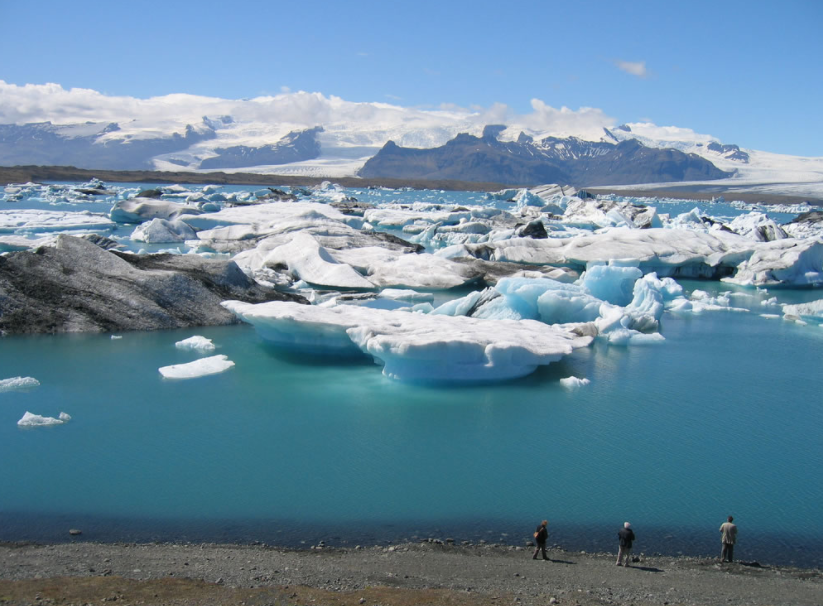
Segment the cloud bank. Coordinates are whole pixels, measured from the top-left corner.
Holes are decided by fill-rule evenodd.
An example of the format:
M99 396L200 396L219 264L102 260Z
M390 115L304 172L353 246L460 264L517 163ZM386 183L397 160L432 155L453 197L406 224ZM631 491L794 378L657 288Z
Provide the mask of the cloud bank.
M239 133L242 129L244 139L253 138L256 131L262 139L295 129L323 125L328 132L355 130L370 134L361 143L373 146L379 139L397 137L398 143L415 146L441 144L459 132L479 133L486 124L503 123L510 125L511 136L517 136L517 128L535 134L547 134L599 139L603 128L613 127L616 121L599 109L585 107L575 110L566 107L554 108L537 98L531 101L532 112L520 115L505 104L469 108L445 106L434 109L411 108L387 103L356 103L319 93L283 91L276 95L237 100L182 94L174 94L144 99L132 97L106 95L94 90L78 88L64 89L59 83L15 85L0 80L0 124L20 124L49 121L55 124L74 124L88 122L116 122L121 126L120 137L124 132L134 136L151 136L164 132L182 131L187 124L200 124L204 117L231 116ZM416 130L427 134L407 134Z

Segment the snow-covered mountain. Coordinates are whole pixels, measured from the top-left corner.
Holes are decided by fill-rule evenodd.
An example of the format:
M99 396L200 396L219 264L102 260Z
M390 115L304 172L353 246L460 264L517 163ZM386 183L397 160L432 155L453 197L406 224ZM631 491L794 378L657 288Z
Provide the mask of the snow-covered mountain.
M551 158L568 166L606 156L621 143L632 140L651 150L671 150L711 162L719 171L683 171L681 177L653 179L653 171L642 175L653 183L630 178L615 164L613 182L598 172L598 185L654 186L687 177L694 186L711 181L712 190L761 191L823 197L823 158L802 158L746 149L685 128L661 127L648 123L617 124L599 109L556 109L534 99L531 113L519 114L500 104L487 109L441 108L408 108L382 103L355 103L317 93L296 92L239 101L177 94L147 99L114 97L83 89L66 90L55 84L17 86L0 81L0 165L72 165L82 168L247 172L336 178L356 175L390 140L400 148L437 149L461 134L482 138L485 127L496 124L495 139L521 151Z

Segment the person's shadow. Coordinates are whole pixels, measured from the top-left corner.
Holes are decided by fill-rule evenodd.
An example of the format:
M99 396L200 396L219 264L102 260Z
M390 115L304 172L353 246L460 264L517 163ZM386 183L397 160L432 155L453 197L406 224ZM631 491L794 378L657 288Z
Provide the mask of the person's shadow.
M548 559L549 562L559 564L574 565L577 563L575 562L551 558Z
M666 571L663 570L655 567L643 566L632 565L628 567L630 568L648 572L661 573Z

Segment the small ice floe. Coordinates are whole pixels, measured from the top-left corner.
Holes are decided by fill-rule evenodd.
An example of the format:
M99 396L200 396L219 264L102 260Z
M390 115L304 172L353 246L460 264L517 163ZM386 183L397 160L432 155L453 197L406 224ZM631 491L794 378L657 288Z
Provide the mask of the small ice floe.
M768 319L778 319L782 317L778 314L760 314L760 317Z
M120 335L111 335L111 339L114 340L118 340L124 338Z
M587 378L580 378L573 376L565 378L559 380L560 384L567 389L576 389L583 386L588 385L591 381Z
M21 419L17 422L18 426L25 427L32 427L56 425L64 424L70 420L71 420L71 416L64 412L61 412L57 418L38 415L27 411Z
M175 345L178 349L200 351L200 352L215 351L215 346L211 340L202 336L194 336L175 343Z
M30 377L21 377L16 377L0 380L0 393L14 391L21 391L34 388L40 385L39 381L37 379Z
M159 368L159 372L166 378L175 379L182 379L195 378L223 372L229 369L235 365L234 361L230 361L226 355L218 355L204 358L188 363L168 366Z

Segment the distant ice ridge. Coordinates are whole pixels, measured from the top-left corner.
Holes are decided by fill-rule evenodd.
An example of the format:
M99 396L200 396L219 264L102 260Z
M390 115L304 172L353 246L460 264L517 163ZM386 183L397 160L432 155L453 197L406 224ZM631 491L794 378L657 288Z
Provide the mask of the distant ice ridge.
M235 365L234 361L230 361L226 355L218 355L204 358L188 363L168 366L159 368L159 372L166 378L173 379L187 379L200 377L223 372L229 369Z
M21 391L34 388L40 385L40 383L37 379L30 377L23 377L19 376L0 380L0 393L15 391Z
M590 343L591 337L579 336L568 330L529 320L510 320L488 321L471 318L442 316L350 306L322 307L280 302L250 304L228 300L222 304L243 320L254 325L261 337L290 349L349 356L367 354L383 365L383 375L404 381L457 383L504 380L528 375L540 365L547 365Z
M25 427L31 427L57 425L66 423L71 420L71 416L64 412L61 412L57 418L38 415L27 411L21 419L17 423L18 426Z
M211 339L199 335L197 336L193 336L184 340L175 343L175 345L178 349L199 351L200 352L206 352L215 350L215 346Z

